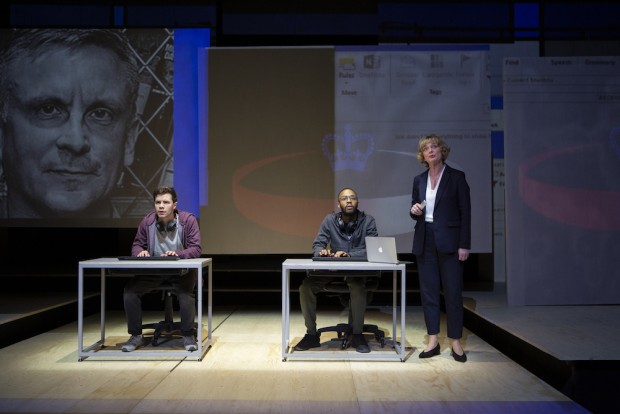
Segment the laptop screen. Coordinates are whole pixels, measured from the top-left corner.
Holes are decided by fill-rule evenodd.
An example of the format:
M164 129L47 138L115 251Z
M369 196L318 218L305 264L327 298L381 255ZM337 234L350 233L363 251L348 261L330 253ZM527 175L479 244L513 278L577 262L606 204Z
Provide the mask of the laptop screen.
M393 237L365 237L368 262L389 263L397 264L398 261L395 238Z

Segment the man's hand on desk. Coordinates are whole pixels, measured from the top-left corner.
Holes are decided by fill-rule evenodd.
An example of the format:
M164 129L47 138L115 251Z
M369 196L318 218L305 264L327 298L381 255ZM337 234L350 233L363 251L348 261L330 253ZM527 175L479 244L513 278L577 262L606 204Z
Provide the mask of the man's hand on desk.
M150 255L150 253L146 250L144 250L139 253L138 253L137 257L149 257ZM160 256L178 256L177 252L175 251L166 251L165 253Z
M338 251L334 253L330 252L332 251L328 249L324 249L319 252L320 257L321 256L340 257L348 257L351 255L346 252L342 251Z

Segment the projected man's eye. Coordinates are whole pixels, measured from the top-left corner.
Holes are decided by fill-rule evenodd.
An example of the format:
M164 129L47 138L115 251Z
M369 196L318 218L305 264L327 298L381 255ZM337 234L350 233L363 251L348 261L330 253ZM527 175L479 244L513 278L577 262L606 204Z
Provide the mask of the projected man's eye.
M114 120L114 112L106 108L98 108L89 112L87 115L87 121L90 121L100 125L105 126L110 125Z
M67 113L58 106L54 104L48 103L39 106L36 110L35 113L38 119L43 120L47 120L60 119Z

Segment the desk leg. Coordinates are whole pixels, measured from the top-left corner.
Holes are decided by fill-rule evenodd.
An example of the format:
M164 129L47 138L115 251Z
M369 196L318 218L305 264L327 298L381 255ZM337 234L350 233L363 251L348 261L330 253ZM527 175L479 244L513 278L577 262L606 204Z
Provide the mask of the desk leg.
M82 266L79 266L78 279L78 362L83 360L80 355L83 351L83 313L84 311L83 306L83 299L84 301L83 292L84 287L83 278L83 270Z
M402 339L399 346L398 337L397 324L398 316L397 312L398 308L398 288L397 271L393 269L393 285L392 289L393 293L393 319L392 317L393 325L393 329L394 335L393 333L394 347L396 352L399 353L402 346Z
M102 348L105 342L105 314L106 292L106 282L105 269L101 268L101 283L100 290L101 294L100 315L101 343Z
M289 325L290 299L289 295L290 271L291 270L283 268L282 271L282 362L286 361L286 354L288 350L289 330Z
M401 345L400 354L401 362L404 362L405 349L406 345L405 340L405 326L406 304L406 270L403 268L401 271Z
M203 292L203 281L202 279L203 275L202 266L197 268L197 281L198 285L197 300L197 311L198 315L197 322L197 350L200 360L202 355L202 346L203 348L202 339L202 316L203 302L202 298Z
M397 308L398 304L397 297L398 292L397 277L397 271L394 270L392 275L393 277L392 295L393 297L392 304L393 302L392 309L392 319L393 325L392 330L393 334L394 348L398 351L397 340Z
M209 342L212 338L212 271L211 262L208 265L208 305L207 303L208 311L208 331L207 335Z

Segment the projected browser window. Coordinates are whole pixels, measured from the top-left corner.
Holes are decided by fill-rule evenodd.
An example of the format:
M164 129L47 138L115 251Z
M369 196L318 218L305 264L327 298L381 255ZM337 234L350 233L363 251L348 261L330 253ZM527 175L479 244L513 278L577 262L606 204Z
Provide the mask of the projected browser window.
M488 46L429 46L425 47L337 47L335 55L335 123L334 133L323 138L323 150L329 158L335 175L335 188L350 187L357 189L361 199L360 208L375 216L380 234L396 236L399 252L411 251L413 223L409 216L413 178L426 169L416 159L419 137L432 133L440 135L452 149L446 164L464 171L471 189L472 211L472 252L492 252L492 177L490 135L491 126L490 109L490 87L488 69Z
M507 277L509 281L509 298L513 304L564 304L617 303L620 298L620 268L616 259L620 254L620 147L620 57L551 57L547 58L508 58L504 60L504 103L506 190Z
M322 47L290 48L211 48L208 52L208 204L200 207L201 228L204 245L213 253L311 253L312 243L325 216L337 210L336 196L341 187L352 187L358 192L360 209L375 216L380 235L396 237L399 252L411 252L414 226L409 214L414 176L425 169L416 159L418 139L428 133L441 134L452 148L448 164L465 172L471 188L472 210L472 252L492 252L492 164L490 142L491 120L487 46L434 46L433 47L359 48Z

